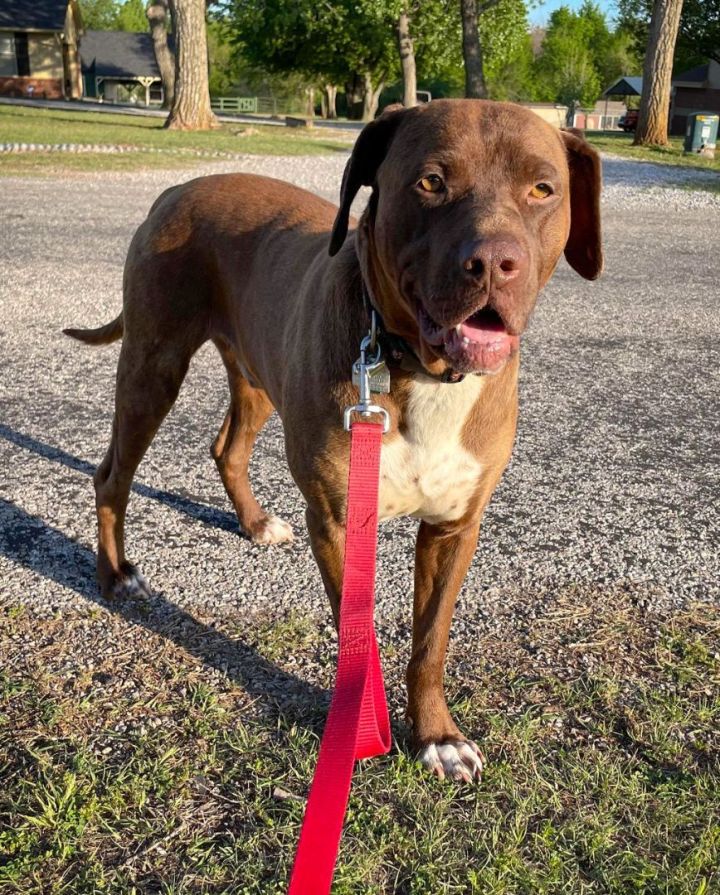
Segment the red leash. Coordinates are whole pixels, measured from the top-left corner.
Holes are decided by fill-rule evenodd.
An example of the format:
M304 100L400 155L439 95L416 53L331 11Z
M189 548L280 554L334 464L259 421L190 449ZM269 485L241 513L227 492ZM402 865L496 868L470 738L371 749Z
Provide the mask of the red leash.
M355 760L388 753L391 743L390 727L383 680L374 628L374 585L377 539L377 509L380 457L383 425L356 421L352 425L344 572L341 608L337 678L307 805L289 888L288 895L326 895L330 892Z

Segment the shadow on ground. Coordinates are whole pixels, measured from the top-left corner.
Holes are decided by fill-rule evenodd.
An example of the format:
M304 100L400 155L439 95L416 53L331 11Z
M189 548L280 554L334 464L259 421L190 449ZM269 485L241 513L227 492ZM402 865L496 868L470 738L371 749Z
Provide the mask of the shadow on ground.
M75 591L84 599L95 603L133 624L141 626L173 642L207 665L227 674L251 696L255 698L263 714L274 716L280 713L299 724L318 730L329 700L327 692L278 667L261 655L254 646L232 638L181 609L159 592L155 592L151 599L135 600L125 598L109 601L100 597L95 580L95 554L43 520L8 500L0 498L0 554L37 574ZM232 514L205 506L171 493L137 484L132 489L141 495L157 500L205 524L236 532L238 524ZM86 461L0 424L0 436L25 449L87 475L93 475L94 467Z

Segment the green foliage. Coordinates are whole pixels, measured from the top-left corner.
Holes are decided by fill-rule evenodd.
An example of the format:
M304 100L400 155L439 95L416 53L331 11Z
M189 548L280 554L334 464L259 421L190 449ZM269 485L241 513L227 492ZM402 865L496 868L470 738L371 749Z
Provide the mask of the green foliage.
M148 30L148 23L143 0L126 0L119 7L117 14L115 27L119 30L134 32L142 32Z
M524 0L501 0L497 5L479 15L479 29L488 91L491 98L502 100L527 99L529 71L532 60L528 31L527 6ZM432 91L434 95L464 95L464 77L461 20L457 0L434 0L434 2L420 4L410 21L415 47L419 83Z
M305 86L330 82L342 86L369 74L373 81L392 81L400 75L396 43L396 23L403 6L408 10L416 60L419 88L431 90L434 96L462 95L464 87L461 22L457 0L329 0L320 7L312 0L228 0L222 11L223 27L210 36L211 56L222 71L213 73L213 93L231 92L233 82L243 77L267 85L271 81L292 79L300 94ZM525 0L504 0L479 14L479 28L489 95L494 99L515 101L538 100L592 106L604 87L620 75L638 73L642 65L627 29L611 31L599 6L587 0L577 13L563 6L553 13L539 57L534 58ZM399 92L395 86L384 95L397 100Z
M677 73L706 62L710 59L720 62L720 0L685 0L682 11L673 69ZM619 27L628 34L634 49L639 55L643 55L648 41L649 26L653 4L652 0L618 0L617 5Z
M533 91L535 99L585 107L593 107L603 89L619 76L637 73L642 65L625 30L610 31L604 13L592 0L586 0L576 13L564 5L553 12L542 45L542 50L533 67Z
M83 23L86 30L112 30L116 28L116 22L118 10L116 0L83 0L81 11Z
M242 61L233 50L227 31L225 22L211 19L207 24L207 33L209 64L209 87L211 96L227 96L233 94L238 83L242 76Z
M528 24L526 3L522 0L501 0L498 4L480 15L478 24L483 52L485 75L489 85L497 84L503 70L517 60L524 54L527 43Z
M521 102L536 99L536 91L534 79L534 58L532 48L532 40L530 34L525 31L512 57L505 59L495 70L494 66L488 79L488 90L491 98L502 101Z
M261 5L251 0L230 0L227 9L227 25L234 46L251 65L275 73L300 72L310 81L325 80L341 84L356 72L373 74L377 77L384 77L398 67L394 46L393 15L400 3L384 3L379 0L342 0L325 4L320 10L313 0L267 0Z
M86 30L119 30L133 32L142 32L148 30L148 23L143 0L126 0L122 3L117 0L83 0L81 10L83 23Z

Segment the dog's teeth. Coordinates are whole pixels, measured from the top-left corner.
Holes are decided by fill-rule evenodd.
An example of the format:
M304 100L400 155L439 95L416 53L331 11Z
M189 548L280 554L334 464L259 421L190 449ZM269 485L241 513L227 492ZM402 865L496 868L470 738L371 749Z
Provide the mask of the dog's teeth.
M463 337L462 340L463 345L467 346L467 345L471 344L471 340L467 337Z

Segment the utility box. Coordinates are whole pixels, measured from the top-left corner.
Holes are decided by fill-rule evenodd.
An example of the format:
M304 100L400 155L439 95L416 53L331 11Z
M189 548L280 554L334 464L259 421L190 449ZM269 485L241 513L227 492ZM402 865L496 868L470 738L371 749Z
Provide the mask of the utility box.
M717 114L702 112L688 115L684 145L684 153L694 153L714 159L720 118Z

